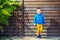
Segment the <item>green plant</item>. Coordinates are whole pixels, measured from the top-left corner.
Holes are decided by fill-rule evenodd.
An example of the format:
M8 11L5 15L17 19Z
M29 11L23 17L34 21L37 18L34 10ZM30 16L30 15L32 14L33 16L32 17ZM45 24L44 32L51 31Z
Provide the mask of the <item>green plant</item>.
M7 25L8 25L8 20L10 16L13 16L11 14L13 11L14 10L18 7L16 6L21 6L21 2L19 2L16 0L0 0L0 23Z
M4 27L0 26L0 32L3 32L3 28Z

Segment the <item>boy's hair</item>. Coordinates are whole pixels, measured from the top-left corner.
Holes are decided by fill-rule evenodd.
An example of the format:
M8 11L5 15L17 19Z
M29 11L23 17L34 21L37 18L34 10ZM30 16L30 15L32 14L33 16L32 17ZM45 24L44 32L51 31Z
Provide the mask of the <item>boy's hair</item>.
M41 11L41 8L39 7L35 10L40 9Z
M36 8L39 9L40 9L40 7Z

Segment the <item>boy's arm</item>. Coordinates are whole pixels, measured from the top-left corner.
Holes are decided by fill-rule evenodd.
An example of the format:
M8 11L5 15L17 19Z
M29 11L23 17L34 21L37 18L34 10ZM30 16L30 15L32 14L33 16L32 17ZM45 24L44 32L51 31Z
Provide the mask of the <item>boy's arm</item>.
M35 26L36 24L36 16L34 16L34 22L33 20Z

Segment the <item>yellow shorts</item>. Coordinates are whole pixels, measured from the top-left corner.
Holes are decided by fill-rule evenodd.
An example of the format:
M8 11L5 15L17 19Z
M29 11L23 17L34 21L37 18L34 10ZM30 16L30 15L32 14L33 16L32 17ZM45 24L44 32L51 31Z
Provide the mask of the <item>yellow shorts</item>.
M43 27L43 25L42 24L38 24L36 25L37 29L37 33L42 33Z

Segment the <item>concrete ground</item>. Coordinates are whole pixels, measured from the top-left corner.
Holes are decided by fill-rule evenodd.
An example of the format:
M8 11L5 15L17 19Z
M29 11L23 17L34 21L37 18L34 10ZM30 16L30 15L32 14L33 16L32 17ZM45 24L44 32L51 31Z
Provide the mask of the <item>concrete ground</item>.
M33 37L31 36L26 36L24 37L0 37L0 40L60 40L60 37L53 37L43 38L45 37L41 38L38 38L34 36Z

